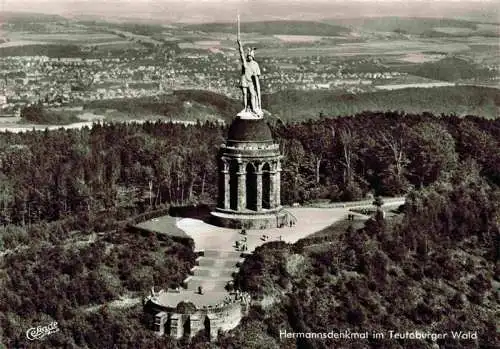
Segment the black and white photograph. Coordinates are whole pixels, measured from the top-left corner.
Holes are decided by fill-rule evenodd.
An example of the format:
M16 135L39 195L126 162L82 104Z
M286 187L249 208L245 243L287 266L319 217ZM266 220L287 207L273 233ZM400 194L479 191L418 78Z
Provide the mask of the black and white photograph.
M500 344L500 1L489 0L0 0L0 349L498 349Z

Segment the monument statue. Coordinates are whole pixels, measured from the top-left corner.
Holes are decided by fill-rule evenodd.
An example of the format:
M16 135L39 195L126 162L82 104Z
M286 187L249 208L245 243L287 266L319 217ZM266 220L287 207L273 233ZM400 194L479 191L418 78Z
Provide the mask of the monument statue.
M238 16L238 30L237 41L239 50L242 69L240 84L242 91L243 104L244 108L238 115L243 118L260 118L263 116L263 112L261 108L261 94L259 78L261 74L259 65L255 60L255 48L248 48L246 55L240 39L240 27L239 14Z

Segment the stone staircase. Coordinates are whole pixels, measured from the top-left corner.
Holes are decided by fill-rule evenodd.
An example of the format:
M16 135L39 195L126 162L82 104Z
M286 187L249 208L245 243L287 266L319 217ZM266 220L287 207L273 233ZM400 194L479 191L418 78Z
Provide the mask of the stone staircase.
M205 250L203 256L202 256L198 258L202 258L223 259L240 259L241 257L241 252L233 251L213 250Z
M217 277L232 276L233 274L234 273L238 271L238 268L226 268L208 267L204 267L200 268L199 266L194 266L191 270L194 276L207 277Z
M184 280L184 284L187 286L187 290L191 290L196 291L200 285L203 289L203 292L212 291L221 291L225 290L225 287L229 281L234 279L231 277L220 277L216 278L195 276L190 276Z
M185 287L189 290L197 291L200 286L202 287L203 291L224 291L228 282L233 280L233 273L238 271L237 264L243 262L244 258L242 258L240 252L232 251L205 250L202 256L197 258L197 265L191 269L192 275L188 276L184 281Z

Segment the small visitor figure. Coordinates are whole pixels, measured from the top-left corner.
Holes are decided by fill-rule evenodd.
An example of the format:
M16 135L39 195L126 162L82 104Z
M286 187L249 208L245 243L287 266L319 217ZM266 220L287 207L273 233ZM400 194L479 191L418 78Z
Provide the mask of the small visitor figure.
M202 286L198 286L198 293L201 295L203 295L203 290Z
M375 219L378 221L382 221L384 220L386 215L385 211L382 210L382 205L383 207L384 203L383 199L379 196L377 196L374 201L373 204L376 208Z

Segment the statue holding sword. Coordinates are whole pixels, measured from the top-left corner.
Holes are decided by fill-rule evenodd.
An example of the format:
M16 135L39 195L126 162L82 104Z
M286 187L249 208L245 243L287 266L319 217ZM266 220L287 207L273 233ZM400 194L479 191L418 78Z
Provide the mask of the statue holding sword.
M243 103L244 109L237 115L247 117L260 118L263 116L263 112L261 108L261 91L259 78L261 74L259 65L255 60L255 48L249 48L245 54L240 38L240 25L239 14L237 18L238 30L237 40L240 56L242 71L240 81L240 87L242 90Z

